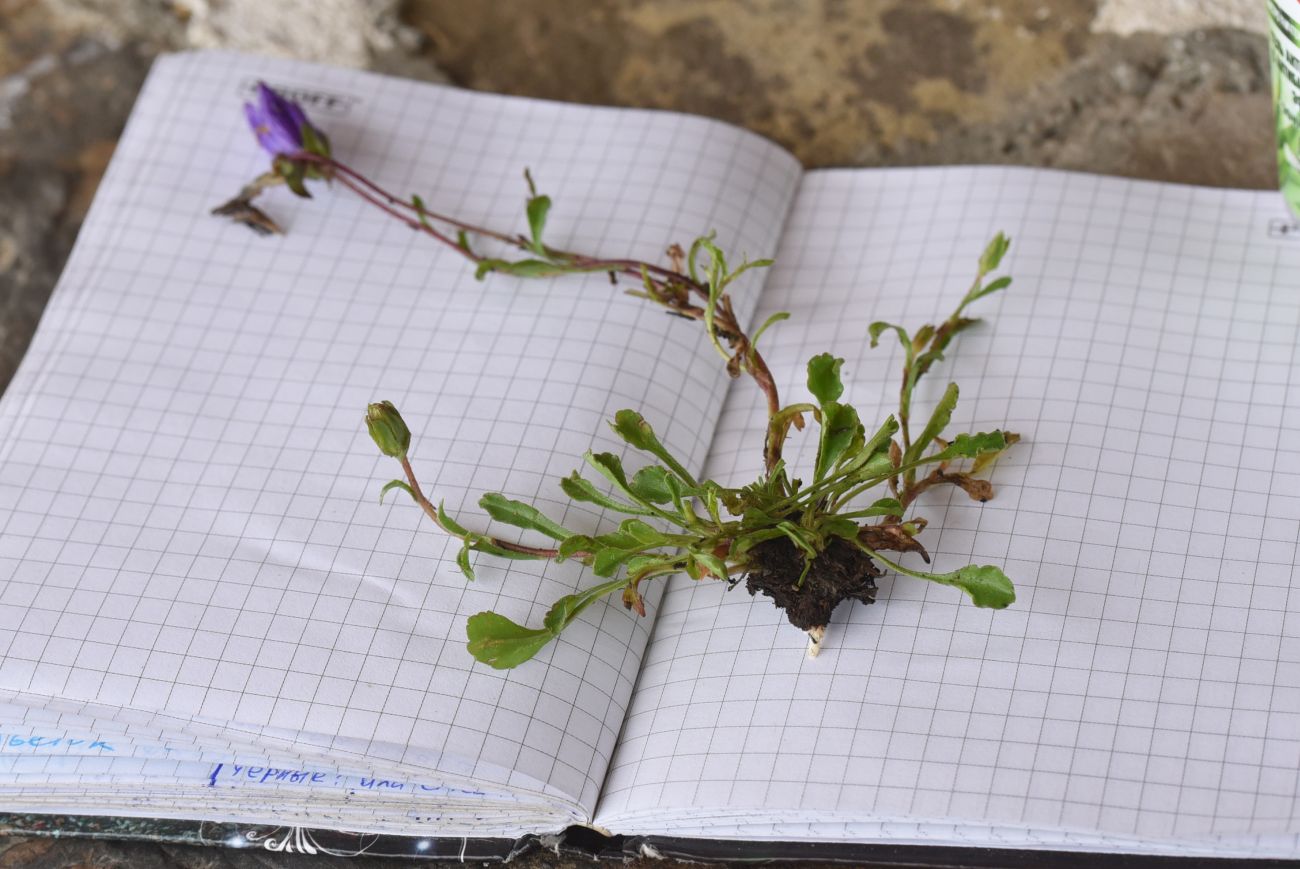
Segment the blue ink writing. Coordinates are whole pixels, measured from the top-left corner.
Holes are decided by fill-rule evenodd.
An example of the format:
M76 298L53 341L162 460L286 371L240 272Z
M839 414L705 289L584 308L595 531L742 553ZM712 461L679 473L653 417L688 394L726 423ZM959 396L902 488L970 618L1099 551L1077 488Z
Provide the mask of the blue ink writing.
M50 750L59 748L74 749L84 746L86 751L115 752L115 748L105 740L67 737L55 737L32 734L24 736L15 734L10 734L5 737L0 737L0 746L7 749L21 748L35 750Z

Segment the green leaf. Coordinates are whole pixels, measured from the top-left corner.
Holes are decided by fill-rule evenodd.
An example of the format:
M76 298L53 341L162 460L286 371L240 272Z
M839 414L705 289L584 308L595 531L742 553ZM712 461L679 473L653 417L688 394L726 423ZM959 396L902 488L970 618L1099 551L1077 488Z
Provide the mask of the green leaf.
M821 435L815 465L815 480L821 480L855 444L861 449L865 433L858 416L856 409L849 405L832 401L822 406Z
M695 239L688 254L688 262L692 267L692 277L695 277L694 267L699 251L704 250L710 257L709 269L724 275L727 271L725 256L721 250L713 241L715 234L711 231L709 234L700 236Z
M648 466L637 471L633 476L629 484L633 492L642 499L657 504L664 504L672 501L676 492L680 498L680 483L665 469L659 466ZM678 488L674 488L673 483L677 483Z
M675 556L659 554L651 554L647 555L636 555L626 561L629 580L635 580L647 573L664 569L673 568Z
M599 548L595 553L592 562L592 569L598 576L610 577L617 573L622 564L636 554L625 549L613 547Z
M476 279L482 279L491 272L498 272L522 278L541 278L552 277L570 273L594 270L536 259L528 259L516 261L489 258L481 260L478 264L475 274Z
M953 338L961 332L981 322L979 318L970 318L960 317L946 322L936 335L933 346L927 351L917 356L913 367L912 382L914 384L929 371L932 366L944 358L943 353Z
M715 324L717 309L722 300L724 288L728 281L728 270L724 254L713 242L713 233L700 237L693 243L688 257L692 278L696 279L696 270L695 261L699 251L704 250L710 258L707 268L707 277L704 283L707 290L707 298L704 303L702 320L712 345L722 358L731 364L732 357L722 343Z
M282 156L277 156L274 161L273 167L283 180L288 188L296 195L302 198L312 198L304 182L306 169L302 162L292 160Z
M997 269L1003 257L1009 248L1011 240L1004 233L998 232L986 247L979 260L979 267L981 275L986 275Z
M692 243L686 258L686 263L689 275L693 281L699 281L696 259L697 253L704 241L712 239L713 235L711 232L708 236L701 236L696 238Z
M819 553L809 540L804 529L790 521L782 521L775 526L782 531L786 537L810 559L815 559Z
M726 490L713 480L706 480L702 488L704 503L709 514L717 524L721 524L719 504L728 503L728 493L735 490Z
M562 479L560 484L562 489L572 500L596 504L603 507L625 513L648 516L654 514L650 511L615 498L600 491L589 481L575 471L568 477Z
M971 476L979 475L990 467L1004 451L1019 441L1019 435L1014 433L1004 433L1004 445L1002 449L982 452L975 459L970 469Z
M631 497L636 497L632 491L619 457L611 453L606 452L594 453L589 451L585 456L586 461L621 491Z
M858 478L863 480L889 477L894 475L894 464L887 450L882 450L872 455L867 462L857 469L858 473Z
M664 545L668 542L663 534L639 519L628 519L621 523L617 531L600 535L591 540L594 546L593 569L599 576L613 576L622 564L649 548Z
M744 511L742 518L742 526L748 528L755 528L781 521L770 513L758 506L750 504Z
M756 347L759 339L767 329L776 323L789 319L791 315L789 312L776 312L767 318L754 334L750 340L751 345Z
M878 321L870 324L868 331L870 339L870 347L875 348L878 344L879 338L882 333L887 330L891 330L895 331L904 347L910 349L911 347L911 340L906 330L899 326L882 321Z
M562 541L558 549L558 561L562 561L579 553L593 553L598 549L598 545L592 537L585 535L574 534Z
M886 497L876 501L869 507L859 510L852 511L853 515L865 518L876 516L902 516L903 510L901 503L895 498Z
M544 626L556 636L590 605L619 587L625 584L621 580L596 586L578 593L562 597L549 610L544 620Z
M543 256L547 253L542 241L543 232L552 202L549 196L542 195L529 198L526 207L526 212L532 239L532 249Z
M512 668L530 659L574 620L579 614L596 601L625 584L622 579L590 588L579 593L561 597L550 609L544 619L544 629L531 629L520 625L505 617L493 612L482 612L470 617L467 623L468 649L477 660L499 669Z
M887 457L890 441L900 428L894 416L890 415L877 431L842 469L843 473L851 473L857 471L866 466L878 455Z
M552 630L526 628L501 615L488 611L470 617L467 623L468 649L474 658L497 669L513 668L535 656L556 635Z
M706 569L716 578L726 579L729 575L725 560L711 553L694 551L690 553L690 557L697 565Z
M767 258L742 263L741 267L727 274L723 282L724 286L728 285L747 271L754 268L767 268L774 264L774 259Z
M662 444L649 424L640 413L629 409L624 409L617 412L611 426L615 432L632 446L650 453L663 461L671 470L692 487L699 486L695 479Z
M313 154L328 158L331 152L328 138L309 123L299 124L299 130L303 140L303 150Z
M471 549L471 545L467 540L460 550L457 556L457 565L467 580L474 581L475 575L471 565L469 557Z
M598 535L595 539L600 546L615 549L625 553L632 553L641 549L643 545L640 539L621 527L617 530L604 534Z
M663 448L652 428L642 415L635 411L628 409L624 409L616 412L614 421L610 423L612 429L629 444L641 450L653 453Z
M670 474L666 476L666 482L671 494L671 500L682 520L688 524L696 515L689 499L695 497L705 497L702 490L688 486L677 477Z
M405 480L395 479L384 485L381 491L379 499L382 505L385 496L389 491L395 488L399 488L406 492L414 500L416 500L415 493Z
M1012 282L1012 278L1004 276L995 280L984 286L982 286L972 292L969 301L974 301L1002 290L1009 286Z
M439 524L450 533L462 537L468 536L470 532L462 526L457 523L445 510L444 504L440 502L437 508L437 512Z
M968 565L950 573L938 574L912 570L904 567L882 556L877 552L866 547L861 547L879 562L901 574L956 587L966 592L977 607L1004 609L1016 600L1013 583L1000 568L992 565Z
M992 432L972 434L958 434L948 447L935 454L933 458L939 461L947 461L958 458L975 458L983 454L1003 451L1008 445L1008 439L1006 433L998 429Z
M578 614L582 607L580 595L575 594L564 596L557 600L548 611L543 622L545 628L553 637L558 635Z
M758 544L776 538L785 536L785 532L775 527L767 527L746 532L734 539L731 552L733 556L738 557L744 554Z
M427 228L431 228L431 225L427 219L426 214L427 209L423 200L418 194L412 194L411 203L415 210L417 218L421 225ZM460 234L463 235L464 231L460 230Z
M572 532L550 519L530 505L504 496L499 493L485 493L478 503L492 518L521 528L538 531L556 540L563 540L572 535Z
M958 400L958 386L954 383L950 383L935 409L929 421L921 433L905 453L903 457L903 465L910 464L920 458L935 438L941 434L948 424Z
M933 581L957 587L966 592L977 607L1004 609L1016 600L1014 587L1011 581L1001 569L992 565L969 565L956 571L945 574L931 574L923 577Z
M828 353L823 353L809 359L807 382L808 388L822 406L837 401L844 391L840 376L840 370L844 362L842 358L837 358Z
M666 539L662 533L642 520L633 518L625 520L619 526L620 533L630 536L641 546L656 546L665 544Z
M852 541L856 540L860 527L851 519L840 516L828 516L819 524L819 530L823 535L840 537Z

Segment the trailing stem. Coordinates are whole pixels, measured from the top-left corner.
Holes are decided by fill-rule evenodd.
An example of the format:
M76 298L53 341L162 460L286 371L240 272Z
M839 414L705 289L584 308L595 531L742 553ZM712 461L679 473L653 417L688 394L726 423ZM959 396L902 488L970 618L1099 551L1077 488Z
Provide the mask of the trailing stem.
M438 509L424 494L416 477L408 457L402 454L399 458L408 486L408 492L412 498L438 527L452 537L464 539L462 534L448 525ZM484 535L483 540L490 545L506 551L540 559L555 559L559 553L558 549L525 546L495 537Z
M537 627L522 626L495 612L479 612L467 620L468 649L476 659L498 668L514 667L534 656L592 604L617 591L626 607L644 616L643 582L676 574L745 585L751 594L764 593L809 637L808 656L820 651L833 610L846 599L873 604L883 568L961 590L975 606L1001 609L1016 599L1010 579L996 566L971 564L944 574L914 570L881 554L913 552L930 561L917 537L927 525L924 517L905 518L919 495L938 484L957 485L979 501L992 496L992 486L978 475L1017 438L1006 431L946 434L959 394L951 383L922 428L914 415L914 387L941 358L953 337L976 322L963 313L971 303L1010 284L1007 277L984 281L997 267L1010 242L999 233L980 257L978 275L952 315L937 326L925 325L913 335L898 325L878 321L868 328L873 347L886 330L895 332L905 352L898 412L870 433L852 405L843 400L842 359L823 352L807 362L807 388L812 399L782 407L774 376L756 345L767 329L790 316L778 311L749 335L740 324L727 289L741 274L771 261L746 262L733 269L711 235L700 236L685 250L673 244L667 251L670 267L629 258L603 258L555 248L543 239L551 203L525 171L527 234L502 233L430 210L418 196L399 197L332 156L328 140L299 107L260 83L257 104L244 107L254 134L272 157L271 168L214 211L268 235L282 230L254 201L263 191L283 184L298 196L309 197L306 181L334 181L377 210L467 258L480 278L494 272L526 279L599 272L633 285L626 292L660 306L669 314L700 322L731 378L748 374L765 397L767 417L763 442L764 473L748 485L733 487L693 476L636 410L618 410L610 428L647 463L629 470L617 454L588 452L584 458L597 482L576 471L559 483L567 497L624 517L615 530L591 535L567 528L531 505L490 491L477 502L492 520L550 539L548 545L528 545L468 530L425 494L408 457L412 433L391 401L370 403L364 421L381 453L399 461L403 476L384 485L379 498L396 488L406 492L439 529L462 543L456 562L466 579L474 580L473 553L504 559L578 561L603 581L557 600ZM814 422L817 447L813 466L797 478L787 471L782 448L792 428L802 429ZM477 246L485 241L521 259L491 255ZM868 505L855 499L883 488L890 493Z
M477 266L479 277L496 270L522 277L550 277L565 273L604 272L613 280L633 281L639 287L631 293L663 306L670 314L705 323L709 337L733 378L747 372L764 395L770 421L763 447L764 467L771 472L781 460L785 432L771 423L782 408L776 382L765 360L740 323L725 287L747 269L769 265L771 260L749 261L733 272L727 269L724 254L705 236L693 244L688 258L676 244L667 251L675 269L630 258L603 258L564 250L542 243L541 232L551 200L536 193L531 176L527 176L531 194L528 207L532 236L503 233L429 209L420 197L401 198L344 163L326 154L301 151L287 156L290 163L312 167L316 176L337 182L371 206L462 255ZM267 231L279 231L273 220L251 203L264 189L281 181L277 173L268 173L215 211ZM509 262L474 250L470 236L490 239L530 255L530 259ZM696 260L705 260L702 278Z

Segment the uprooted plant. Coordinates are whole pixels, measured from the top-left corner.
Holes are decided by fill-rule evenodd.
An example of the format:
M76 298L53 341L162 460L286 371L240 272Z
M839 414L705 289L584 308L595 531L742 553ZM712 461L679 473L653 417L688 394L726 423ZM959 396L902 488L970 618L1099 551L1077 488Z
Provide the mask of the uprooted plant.
M909 512L920 493L938 485L956 485L980 502L992 497L992 486L980 476L1018 437L1006 431L946 434L959 395L952 383L921 426L913 425L913 399L918 382L940 361L954 337L977 322L965 314L971 304L1010 285L1010 277L993 277L1010 243L998 234L980 256L975 280L949 318L910 333L901 326L877 321L868 329L872 347L887 331L897 336L904 354L898 412L870 431L843 396L840 359L823 352L807 362L807 386L812 400L783 405L773 377L757 346L763 332L789 315L776 313L749 336L735 312L727 288L745 271L770 265L766 259L732 268L712 235L698 237L687 251L675 245L666 252L669 266L562 251L543 240L551 198L538 194L527 172L526 235L493 231L431 211L418 196L399 198L333 157L327 140L298 107L263 84L247 113L259 141L273 156L273 168L215 211L267 234L280 229L253 201L265 190L280 184L307 197L306 180L332 181L475 263L480 279L493 272L527 279L596 272L633 283L629 293L701 325L732 378L748 375L763 393L767 408L763 473L750 484L736 488L698 477L670 452L638 411L621 410L612 421L613 431L648 460L632 471L612 452L586 453L587 466L606 483L600 486L577 471L559 483L569 497L626 517L611 533L589 534L566 528L531 505L491 492L478 503L492 518L551 539L547 546L528 545L468 530L423 491L410 459L411 433L396 407L387 401L370 404L365 415L370 434L383 453L399 461L403 474L380 491L402 490L444 531L462 542L457 565L473 580L473 552L504 559L578 561L605 581L556 601L538 628L524 627L494 612L479 613L468 620L469 651L479 660L501 669L516 666L536 654L591 604L617 591L626 607L644 616L643 585L674 573L735 584L744 579L750 593L766 593L810 639L810 654L816 654L833 611L844 599L873 603L882 569L959 588L979 607L1005 608L1016 598L1011 582L999 567L971 565L941 575L907 567L882 553L916 553L930 562L919 537L927 521ZM811 419L818 446L812 466L795 477L783 458L783 447L793 431L805 429ZM485 240L522 257L489 256L480 249Z

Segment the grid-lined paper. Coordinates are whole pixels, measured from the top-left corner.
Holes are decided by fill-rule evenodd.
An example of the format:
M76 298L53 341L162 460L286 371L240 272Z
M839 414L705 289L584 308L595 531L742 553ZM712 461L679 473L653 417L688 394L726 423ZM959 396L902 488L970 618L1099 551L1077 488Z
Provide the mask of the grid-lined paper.
M765 335L765 354L788 401L802 400L804 361L827 348L845 357L846 394L870 424L895 410L899 350L868 347L866 326L879 318L914 328L947 315L969 285L982 245L1000 228L1015 239L1004 267L1016 278L1009 291L977 304L988 324L961 335L921 389L915 415L923 418L950 378L963 389L952 431L1010 428L1025 435L995 471L996 499L980 506L954 490L926 495L918 507L933 523L923 537L939 573L970 562L1004 564L1020 595L1008 611L977 610L954 589L907 578L883 578L877 606L842 605L818 660L804 658L805 637L765 600L678 578L667 593L598 812L598 822L621 832L751 838L885 839L1192 853L1300 854L1300 602L1293 593L1300 526L1297 463L1300 244L1267 232L1283 209L1277 195L1203 189L1040 171L990 168L810 173L805 177L757 318L785 309L794 316ZM733 389L705 470L726 482L747 483L761 470L762 405L749 391Z
M90 806L117 815L158 817L160 805L190 817L262 824L273 818L282 822L396 833L476 834L484 826L472 820L489 816L494 829L524 831L553 828L565 816L552 804L502 789L492 790L443 779L406 761L398 766L336 744L312 750L298 734L284 735L265 728L254 731L228 721L209 721L31 695L5 694L0 717L0 769L5 781L6 805L29 811L78 813ZM583 813L573 810L568 821L581 822Z
M523 228L524 166L555 199L547 235L558 247L659 261L666 245L714 228L729 251L757 256L772 252L800 171L792 158L755 136L712 122L659 113L593 109L482 95L323 67L211 53L163 58L150 77L29 353L0 408L0 689L290 734L311 743L500 787L551 794L589 815L624 715L650 625L614 605L594 607L534 662L508 673L475 664L464 648L464 619L486 608L535 624L555 598L591 581L571 566L479 559L473 585L454 569L455 546L405 500L377 501L379 486L399 471L370 444L361 417L369 400L392 399L416 432L412 456L425 488L470 527L485 527L477 496L490 489L535 503L578 530L595 531L600 515L569 504L557 485L588 449L621 450L604 423L619 407L641 408L668 446L698 468L705 456L727 381L698 329L624 296L601 276L529 283L496 276L478 283L466 261L370 210L348 194L318 187L311 203L276 192L266 206L289 229L286 237L261 238L206 213L265 167L239 109L255 79L328 97L314 114L342 159L402 194L418 190L431 208L504 229ZM757 279L737 292L752 308Z

